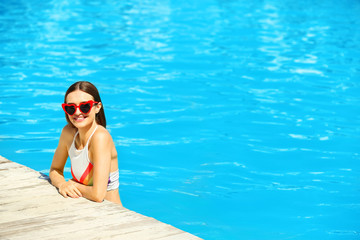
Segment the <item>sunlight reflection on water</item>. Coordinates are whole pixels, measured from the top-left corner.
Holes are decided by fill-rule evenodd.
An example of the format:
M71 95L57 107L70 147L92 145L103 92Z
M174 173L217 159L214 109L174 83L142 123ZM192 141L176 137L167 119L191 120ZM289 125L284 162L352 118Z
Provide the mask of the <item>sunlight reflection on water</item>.
M0 127L1 155L47 174L64 121L61 105L66 88L72 83L81 80L91 81L99 88L107 117L108 125L119 153L121 192L124 206L208 239L355 239L360 235L356 220L359 213L358 168L359 110L359 37L358 33L360 5L355 1L332 2L256 1L183 1L179 2L159 1L63 1L0 3L0 30L2 34L0 57ZM70 169L67 164L64 175L70 179Z

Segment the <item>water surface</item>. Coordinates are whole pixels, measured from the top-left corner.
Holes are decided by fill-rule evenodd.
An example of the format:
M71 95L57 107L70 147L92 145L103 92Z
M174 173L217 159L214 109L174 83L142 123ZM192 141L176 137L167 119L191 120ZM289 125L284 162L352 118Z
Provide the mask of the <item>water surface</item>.
M360 213L359 190L359 110L360 3L356 1L278 1L273 0L239 1L80 1L1 1L0 6L0 147L0 155L43 172L48 172L61 130L66 123L61 107L65 91L73 82L81 80L91 81L100 89L109 128L119 153L120 175L120 193L124 204L127 208L158 219L206 239L358 239L360 234L358 217ZM65 177L70 177L68 164Z

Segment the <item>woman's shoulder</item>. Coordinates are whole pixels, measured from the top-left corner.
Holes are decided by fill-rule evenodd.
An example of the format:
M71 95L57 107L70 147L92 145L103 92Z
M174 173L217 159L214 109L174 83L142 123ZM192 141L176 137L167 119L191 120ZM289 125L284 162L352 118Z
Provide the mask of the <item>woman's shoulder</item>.
M93 137L94 139L98 139L103 140L108 138L111 139L111 136L108 130L104 127L100 125L98 125L97 129L94 134Z
M95 143L112 143L113 141L111 135L107 129L100 125L98 125L98 127L94 134L93 135L91 141Z
M73 138L77 131L77 129L72 126L68 124L67 125L63 127L62 131L61 136L66 139L73 139Z

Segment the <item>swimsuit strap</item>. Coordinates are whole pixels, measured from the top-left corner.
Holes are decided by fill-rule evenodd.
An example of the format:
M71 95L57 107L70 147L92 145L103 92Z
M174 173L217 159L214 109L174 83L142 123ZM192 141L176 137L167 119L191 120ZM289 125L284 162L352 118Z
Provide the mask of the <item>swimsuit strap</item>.
M97 124L94 130L90 136L86 144L86 146L87 146L90 140L97 129L98 125Z
M72 144L73 144L76 149L75 144L76 138L78 134L78 130L74 136Z

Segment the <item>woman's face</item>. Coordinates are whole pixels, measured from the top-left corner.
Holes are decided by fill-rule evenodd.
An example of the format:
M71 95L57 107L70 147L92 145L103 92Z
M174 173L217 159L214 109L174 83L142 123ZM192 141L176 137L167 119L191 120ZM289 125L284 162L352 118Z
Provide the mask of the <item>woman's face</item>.
M97 104L94 104L90 111L86 114L85 114L78 109L80 108L76 108L76 112L72 116L68 115L68 117L70 121L76 128L80 128L87 127L91 126L95 120L95 115L100 111L101 107L101 103ZM80 103L82 103L86 102L90 100L94 100L94 98L89 94L80 90L75 90L67 95L66 99L66 103L69 104L74 104L78 107Z

